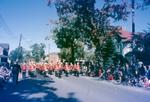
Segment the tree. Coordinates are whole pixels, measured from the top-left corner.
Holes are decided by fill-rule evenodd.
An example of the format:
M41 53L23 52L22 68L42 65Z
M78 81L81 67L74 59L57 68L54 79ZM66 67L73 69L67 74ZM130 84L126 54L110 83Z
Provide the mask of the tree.
M96 62L95 52L93 51L95 51L94 47L93 49L89 49L85 50L85 56L84 57L85 61L91 62L93 62L91 61Z
M56 32L55 30L56 37L55 41L57 45L58 48L63 49L63 48L70 49L71 53L71 58L70 60L73 64L75 60L75 51L76 41L78 38L77 34L74 30L76 29L72 26L75 26L70 24L70 26L62 27L59 29L58 28Z
M78 54L80 53L76 52L77 50L76 51L79 42L82 42L80 38L80 32L81 34L79 27L78 27L80 22L78 22L78 19L80 18L76 18L74 14L71 10L73 10L72 8L67 8L65 9L66 4L68 6L74 6L69 4L70 5L63 3L65 2L60 1L56 3L56 8L58 12L59 17L59 22L58 26L55 30L54 32L55 36L55 41L58 48L62 49L66 48L64 49L69 49L70 51L71 57L69 62L70 62L74 63L77 58L78 55L75 54L79 53ZM66 10L69 10L70 9L71 12L67 12ZM58 11L62 10L62 12L60 12ZM62 13L65 12L67 13Z
M70 62L71 58L71 52L69 48L63 48L59 51L61 52L58 54L60 58L62 61L63 62Z
M137 34L133 36L135 43L134 44L135 46L132 51L131 54L135 55L136 59L137 62L136 63L139 61L141 61L145 64L143 65L149 65L150 63L149 58L150 60L150 53L149 55L150 49L150 45L149 47L150 41L150 29L148 26L148 30L144 30L144 32L137 33ZM149 25L150 27L150 24Z
M111 49L115 49L115 42L112 41L116 38L117 42L119 37L122 38L119 36L118 29L119 28L111 25L111 21L127 20L126 19L129 13L128 11L126 2L118 2L118 0L104 0L103 5L101 8L95 8L95 6L96 0L55 0L55 5L59 18L58 25L55 31L56 36L56 40L55 41L58 47L62 49L63 48L72 48L71 53L72 59L71 59L74 63L75 57L74 58L75 52L75 41L80 41L82 42L90 48L94 47L95 49L95 55L97 62L101 63L105 62L105 63L113 59L114 58L110 55L106 57L105 56L113 50ZM109 49L106 50L105 47L107 46L106 42L111 44ZM111 53L114 54L114 53L115 52Z
M31 51L25 51L24 56L24 61L27 62L31 60L32 58Z
M20 48L17 48L11 51L9 57L10 60L14 62L15 61L23 62L23 58L24 54L25 51L23 47L18 47Z
M77 41L76 40L75 53L75 58L76 60L80 60L84 59L85 55L84 46L83 42Z
M60 59L61 58L68 62L73 63L74 63L76 59L79 59L84 57L84 47L82 43L82 42L79 41L79 39L78 32L73 31L76 30L73 26L75 25L70 26L72 25L65 27L66 28L62 27L61 29L58 29L60 30L54 33L56 34L55 37L56 35L55 41L57 45L57 47L61 49L60 55Z
M144 44L143 57L143 61L145 65L149 65L150 63L150 52L149 54L150 50L150 32L148 33L147 34L144 38Z
M150 4L150 0L143 0L143 2L145 6L149 6Z
M45 44L42 43L38 44L36 43L32 45L31 48L31 52L32 58L36 61L34 62L39 62L40 60L45 58L45 52L44 48L46 47Z
M144 36L140 37L138 44L136 44L136 53L135 54L138 59L139 57L139 60L143 62L145 65L149 65L150 63L150 52L149 54L150 50L150 28L149 26L147 31L146 29L142 34ZM150 26L150 24L147 25Z
M115 47L113 41L111 37L109 37L105 42L102 49L103 65L105 69L106 68L111 65L113 64L113 60L115 53Z

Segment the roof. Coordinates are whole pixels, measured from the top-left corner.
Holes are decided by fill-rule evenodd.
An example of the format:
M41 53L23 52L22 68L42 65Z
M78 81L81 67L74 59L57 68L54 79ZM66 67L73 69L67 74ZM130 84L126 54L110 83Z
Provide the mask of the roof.
M5 43L0 43L0 47L2 47L4 49L9 50L9 44Z
M130 41L132 38L132 33L125 30L121 28L119 32L121 33L121 37L125 38L125 41Z

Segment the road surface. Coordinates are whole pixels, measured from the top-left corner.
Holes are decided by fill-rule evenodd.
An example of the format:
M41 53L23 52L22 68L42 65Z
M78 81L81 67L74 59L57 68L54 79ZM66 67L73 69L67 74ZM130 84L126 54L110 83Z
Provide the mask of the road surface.
M80 77L78 78L73 76L69 77L64 77L60 79L53 76L50 77L52 78L45 78L41 77L23 80L16 86L14 87L10 87L6 90L0 91L0 102L150 102L150 90L143 89L139 88L130 87L118 85L115 85L109 82L103 81L99 81L95 80L92 78L84 77Z

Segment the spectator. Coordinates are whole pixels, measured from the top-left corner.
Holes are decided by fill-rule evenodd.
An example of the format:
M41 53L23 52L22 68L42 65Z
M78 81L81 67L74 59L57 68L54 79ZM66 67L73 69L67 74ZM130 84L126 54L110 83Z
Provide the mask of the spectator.
M19 64L17 63L19 62L14 62L16 63L12 64L12 71L13 81L14 85L18 84L18 80L19 72L21 72L21 68Z
M149 81L150 79L150 65L148 68L147 77Z
M142 64L138 70L138 75L141 76L145 76L146 71L143 64Z

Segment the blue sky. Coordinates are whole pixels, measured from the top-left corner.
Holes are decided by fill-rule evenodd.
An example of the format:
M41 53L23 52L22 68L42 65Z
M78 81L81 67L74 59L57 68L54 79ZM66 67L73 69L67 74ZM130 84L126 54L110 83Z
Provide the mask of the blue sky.
M52 24L46 25L48 24L50 19L54 19L53 20L57 19L57 16L55 8L52 6L53 7L48 7L47 4L47 0L0 0L0 14L4 20L9 29L5 30L2 28L2 24L0 24L0 42L10 43L10 48L11 50L17 47L18 47L19 38L19 34L22 34L23 36L22 45L27 49L29 49L29 46L33 44L34 43L38 43L42 42L46 43L47 42L43 39L49 34L50 34L50 30L54 28L54 25ZM136 11L136 15L135 19L136 25L136 31L142 31L142 30L147 28L147 23L149 22L150 24L150 8L148 9L143 11L141 10ZM131 21L129 18L128 21L121 21L116 23L116 25L122 25L126 30L131 31ZM56 46L54 42L55 41L50 41L51 45L50 52L58 52L59 50ZM8 33L8 30L10 29L12 33ZM99 6L99 4L96 5Z
M14 48L18 47L19 38L19 34L22 34L23 36L22 45L26 48L28 49L30 45L31 45L34 43L38 43L42 42L46 43L44 39L49 33L50 35L50 30L54 28L52 27L55 25L46 25L48 24L50 19L55 19L57 18L55 8L53 7L48 7L47 4L47 0L0 0L0 14L3 18L8 26L12 33L10 33L8 34L2 27L1 25L0 30L0 42L5 42L10 44L10 49L14 49ZM58 51L58 50L55 44L54 45L54 41L51 41L51 52Z

